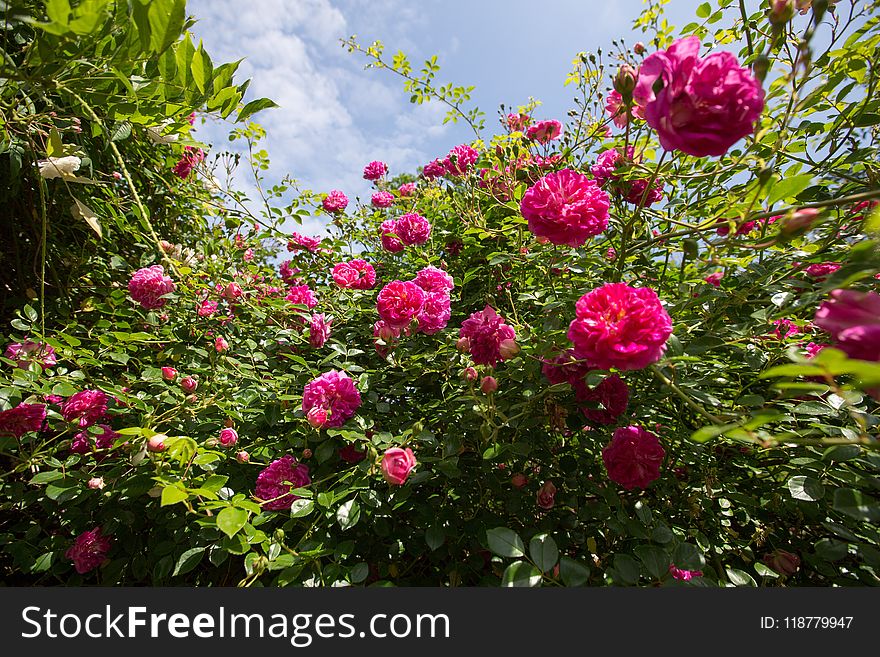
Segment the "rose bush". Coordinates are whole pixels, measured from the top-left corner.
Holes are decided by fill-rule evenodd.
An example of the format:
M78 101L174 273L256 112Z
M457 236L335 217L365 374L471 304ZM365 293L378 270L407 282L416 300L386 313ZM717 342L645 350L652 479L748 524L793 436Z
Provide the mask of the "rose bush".
M402 78L414 102L442 101L475 138L437 154L418 172L398 173L393 162L349 163L372 187L368 203L348 202L353 190L306 191L289 179L269 185L262 127L247 120L271 100L243 101L233 64L216 64L188 35L184 0L114 3L97 0L57 11L58 3L24 2L11 14L0 106L19 108L3 126L0 174L11 221L5 224L3 318L9 328L0 366L0 578L16 584L363 585L641 585L646 586L877 585L880 566L878 475L880 279L877 151L880 125L874 54L880 42L877 2L818 2L782 21L765 6L750 13L730 0L701 4L696 21L675 33L652 2L635 23L647 44L613 56L578 53L567 81L578 97L569 118L537 116L535 102L502 112L498 131L488 130L466 87L435 86L436 60L417 73L403 53L386 62L381 43L345 45ZM238 120L231 136L250 156L215 153L197 139L199 114ZM252 175L259 204L234 189L233 175ZM309 215L326 222L321 238L293 230Z

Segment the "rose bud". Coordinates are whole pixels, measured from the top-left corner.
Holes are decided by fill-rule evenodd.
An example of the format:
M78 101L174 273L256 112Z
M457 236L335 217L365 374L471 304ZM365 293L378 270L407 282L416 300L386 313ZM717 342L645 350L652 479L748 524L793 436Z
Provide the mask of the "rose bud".
M497 390L498 386L497 382L495 378L491 376L486 376L481 379L480 387L481 391L485 394L489 394L494 392Z
M173 244L165 240L160 240L159 244L161 249L166 253L172 252L175 248ZM122 176L120 174L119 178L120 180Z
M147 443L147 447L148 451L155 452L160 452L166 449L165 441L168 437L163 434L156 434L149 439Z
M174 380L177 376L177 369L170 367L161 367L162 378L165 380L170 382Z
M781 227L781 231L784 235L794 237L801 235L811 229L815 221L820 213L818 209L812 208L805 208L795 212L783 220Z
M462 371L462 377L467 381L475 381L478 377L478 373L476 369L472 367L469 367Z
M405 483L411 471L417 463L414 454L410 448L405 449L397 447L387 449L382 458L381 465L381 469L383 476L388 483L395 485L401 485Z
M224 428L220 431L219 438L220 444L224 447L231 447L237 443L239 438L236 430L232 428Z
M784 576L789 576L795 573L800 565L800 558L795 554L782 550L776 550L765 555L762 561L767 567Z
M92 477L88 482L88 489L99 490L104 489L105 483L102 477Z
M312 457L313 453L311 449L307 448L305 448L302 453L302 459L308 459Z
M554 484L548 480L540 488L537 493L537 505L542 508L548 510L554 507L555 501L555 495L557 490Z
M620 65L620 67L613 81L613 85L615 90L620 93L624 101L629 102L632 98L632 94L635 87L638 76L633 67L627 64Z
M499 353L501 356L502 360L507 360L514 357L521 350L514 339L509 338L501 341L499 345Z
M238 462L244 464L249 462L249 452L242 450L235 453L235 457Z
M180 383L181 387L185 392L190 393L194 392L198 388L198 381L191 376L187 376L182 379Z
M528 482L528 478L522 473L515 473L511 478L511 485L515 488L520 489L524 487Z
M307 420L312 427L319 429L326 425L328 417L328 413L326 409L314 405L307 413Z
M456 347L458 351L463 352L463 353L469 351L470 347L470 340L466 337L460 337L456 343Z
M228 349L229 345L227 341L221 336L217 336L215 340L215 348L217 352L222 352Z
M643 42L636 42L633 47L633 52L638 55L642 55L646 52L646 48Z

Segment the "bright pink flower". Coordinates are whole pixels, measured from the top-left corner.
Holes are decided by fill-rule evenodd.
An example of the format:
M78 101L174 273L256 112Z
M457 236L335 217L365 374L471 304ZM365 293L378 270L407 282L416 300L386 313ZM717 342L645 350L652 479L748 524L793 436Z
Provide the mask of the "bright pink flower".
M352 443L338 450L339 457L347 463L354 464L366 459L366 451L358 450L356 444Z
M402 197L407 197L412 196L415 192L417 186L415 182L409 182L401 185L398 189L398 194Z
M815 314L814 323L831 334L834 341L833 346L843 351L851 358L872 361L880 361L880 295L875 292L859 292L854 290L836 289L830 293L831 299L823 302Z
M233 428L229 427L224 427L219 434L219 442L224 447L230 447L236 444L239 438L237 431Z
M322 206L325 211L332 213L338 213L345 210L349 202L349 200L343 192L339 190L331 190L322 201Z
M184 392L189 393L195 392L198 386L198 382L193 376L187 376L180 380L180 385Z
M429 180L432 180L442 176L445 174L445 168L443 164L438 158L423 166L422 176Z
M629 388L617 373L606 378L593 389L589 389L584 385L576 388L576 399L580 402L599 402L601 408L591 408L587 406L581 406L582 411L588 420L596 424L607 425L613 424L618 418L626 412L629 399Z
M465 175L478 158L478 152L473 148L467 144L462 144L452 148L447 156L442 162L446 175L456 177Z
M602 451L603 460L610 479L628 490L635 488L645 488L660 476L660 469L665 453L656 435L638 426L619 427L614 433L612 440Z
M39 431L42 427L47 415L46 406L42 404L35 404L21 403L17 406L0 412L0 435L11 435L20 439L25 433Z
M162 378L167 381L172 381L176 378L177 374L177 370L174 368L165 366L161 368Z
M309 337L310 345L314 348L320 348L325 344L331 333L332 320L326 317L322 312L318 314L313 314L310 321L310 333Z
M471 382L475 381L479 376L477 370L473 367L467 367L462 373L462 377L467 381Z
M244 450L239 450L235 455L236 461L240 463L245 464L249 462L250 456L248 452Z
M454 281L453 277L443 270L432 266L428 266L417 272L414 282L420 287L427 292L450 292L454 287Z
M832 262L826 262L809 265L804 271L807 275L818 280L822 280L829 275L839 270L842 266L838 263Z
M431 231L431 226L427 219L416 213L407 213L397 219L395 225L395 232L403 243L408 246L425 244L429 238Z
M561 123L556 120L543 120L532 124L527 129L525 134L527 138L539 142L537 143L545 144L552 140L556 139L560 136L562 127Z
M809 358L813 358L819 354L822 350L831 345L820 343L815 343L811 341L805 346L805 350Z
M504 323L504 319L488 304L482 311L473 312L461 325L459 336L466 339L468 349L474 362L479 365L488 365L495 367L498 361L505 359L500 352L501 341L515 339L515 332L512 327Z
M774 331L777 338L781 340L785 339L791 336L800 334L800 330L795 322L788 319L780 319L772 321L772 324L776 327Z
M311 426L318 429L323 428L327 423L328 415L328 411L324 408L317 406L311 408L306 415L306 419Z
M428 335L433 335L446 327L451 316L451 304L448 291L444 290L436 292L426 291L422 308L417 316L418 324L418 330Z
M412 281L405 281L395 280L383 287L377 298L377 310L380 318L393 328L401 329L407 327L418 315L422 311L425 301L425 292Z
M186 146L183 154L179 160L172 169L173 173L182 179L187 179L196 166L205 159L205 153L202 149L194 147Z
M381 235L381 240L383 248L389 252L396 253L404 250L405 245L399 238L397 231L397 222L393 218L383 221L380 227Z
M520 113L518 114L507 114L506 121L507 126L511 132L523 132L530 123L532 118L526 114Z
M312 409L317 407L328 412L328 416L323 426L333 428L342 426L349 418L353 416L361 404L361 398L353 380L345 373L332 370L314 379L305 386L303 395L302 410L306 415Z
M627 150L626 158L615 148L608 149L599 154L595 163L591 168L591 172L599 185L603 185L609 180L618 181L616 173L618 167L627 162L633 162L635 158L634 149L631 145Z
M714 272L714 273L707 275L704 279L705 282L715 287L719 287L721 279L725 276L723 272Z
M85 574L97 568L107 561L106 555L111 546L111 538L102 534L100 526L95 529L82 533L75 539L73 544L65 553L65 557L72 561L78 574Z
M657 180L649 190L648 187L649 179L637 179L629 181L624 187L624 198L627 202L645 207L649 207L663 198L664 194L662 181Z
M216 336L214 343L215 349L217 352L221 352L226 351L229 347L228 342L221 336Z
M738 225L736 231L736 235L744 235L750 233L755 228L757 221L747 221ZM721 236L725 236L729 234L729 227L727 219L719 219L716 223L717 226L716 233Z
M165 276L163 265L155 265L137 270L127 286L131 297L145 309L157 309L162 307L169 301L161 296L176 291L176 285L170 277Z
M293 232L287 246L288 251L305 250L315 253L319 249L322 239L302 235L297 232Z
M635 288L622 283L608 283L582 296L576 304L576 317L570 324L568 337L574 345L574 351L577 356L590 362L595 368L606 370L612 368L624 370L641 369L659 360L665 351L667 341L672 332L671 319L661 304L656 292L650 288Z
M536 502L539 507L546 510L549 510L553 508L555 504L555 496L557 492L557 487L549 480L544 482L537 492L536 498Z
M381 461L381 469L384 479L389 483L393 485L403 485L408 478L411 471L417 464L414 454L410 448L393 447L386 450Z
M90 426L106 415L108 402L107 395L101 390L82 390L69 398L61 405L61 412L64 419L69 422L75 422L82 428Z
M100 433L91 434L87 429L78 433L73 438L70 450L72 453L85 454L92 451L92 438L94 435L95 449L108 449L112 447L120 435L109 426L105 424L99 424Z
M371 203L374 207L381 208L387 208L391 206L395 199L394 195L390 192L384 191L377 191L371 195Z
M314 293L309 287L308 285L298 285L290 288L286 296L286 300L296 305L303 305L310 309L314 308L317 304L317 299Z
M384 162L378 161L373 161L366 165L363 171L363 178L371 181L375 181L381 178L388 173L388 166Z
M723 155L734 143L753 132L764 106L764 91L748 69L740 66L735 56L728 52L713 53L704 58L699 58L700 40L696 35L675 41L667 50L651 54L642 63L634 95L635 102L643 107L647 123L657 131L661 145L668 150L679 150L698 157Z
M625 127L629 121L629 113L621 95L618 91L612 90L608 95L606 99L605 106L606 113L612 118L614 125L621 129Z
M608 260L613 262L616 258L617 257L617 253L614 247L609 247L606 252L605 256Z
M244 292L241 286L235 282L230 282L225 287L222 292L223 297L228 301L232 302L243 296Z
M361 259L355 259L348 262L337 263L332 270L332 276L335 283L341 288L362 289L360 290L370 289L374 286L376 278L375 270L372 265Z
M254 252L252 248L247 248L249 249L246 249L242 257L245 262L251 262L254 258Z
M198 310L198 317L208 317L213 316L217 312L218 308L218 303L215 301L209 300L205 300L200 303Z
M703 577L703 572L698 570L694 571L686 570L677 568L674 564L670 564L669 571L673 578L684 581L690 581L694 577Z
M272 462L257 476L255 488L255 497L262 501L261 505L265 509L273 511L279 511L290 509L292 504L300 496L292 495L290 491L307 486L311 483L308 465L298 463L290 454Z
M94 477L89 479L87 483L88 488L94 490L101 490L105 487L105 483L103 477Z
M44 369L55 366L57 362L55 350L52 346L41 342L35 342L27 339L21 343L13 343L8 346L4 354L6 358L17 361L17 366L22 369L27 369L31 362L39 363Z
M528 220L529 230L537 236L546 238L552 243L580 247L590 237L600 234L608 227L609 196L592 180L567 168L546 175L526 191L521 202L522 215Z

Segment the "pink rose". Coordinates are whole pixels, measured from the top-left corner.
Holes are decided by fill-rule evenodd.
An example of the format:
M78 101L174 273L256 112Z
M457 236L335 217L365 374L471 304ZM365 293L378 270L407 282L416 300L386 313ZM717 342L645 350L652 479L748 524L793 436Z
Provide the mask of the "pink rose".
M354 381L347 374L335 370L331 370L314 379L305 386L303 394L302 409L311 425L317 428L325 427L334 428L342 426L347 420L353 416L361 404L361 398Z
M323 239L302 235L297 232L293 232L287 246L288 251L305 250L313 253L317 252Z
M388 166L384 162L378 161L373 161L366 165L363 171L363 178L371 181L375 181L381 178L388 173Z
M628 490L635 488L645 488L660 476L660 469L665 453L656 435L638 426L619 427L614 433L612 440L602 451L603 461L610 479Z
M164 274L164 269L162 265L155 265L139 270L133 275L128 285L129 295L144 308L148 310L162 308L168 301L162 296L176 291L176 285L172 279Z
M617 373L607 377L593 389L588 389L585 384L575 387L576 393L576 401L581 402L594 402L599 404L599 408L581 406L582 411L589 421L597 424L608 425L612 424L622 415L626 412L629 399L629 388Z
M405 483L411 471L417 463L414 454L410 448L403 449L398 447L394 447L387 449L382 458L381 467L383 476L388 483L395 485L401 485Z
M402 197L407 197L411 196L415 193L416 189L416 182L410 182L401 185L398 189L398 194Z
M217 352L221 352L226 351L229 347L228 342L221 336L216 336L214 343L215 349Z
M375 285L376 277L375 270L372 265L361 259L354 259L348 262L342 262L335 264L332 273L332 278L337 285L342 288L359 289L363 290L370 289Z
M255 488L255 497L262 501L261 505L265 509L273 511L279 511L290 509L292 504L299 496L292 494L292 490L308 486L311 482L308 466L298 463L290 454L271 462L257 477Z
M314 348L320 348L325 344L331 333L332 320L328 318L322 313L318 314L313 314L310 321L310 332L309 339L310 345Z
M235 457L237 462L244 464L248 463L250 457L248 452L244 450L239 450L241 451L236 452Z
M405 247L397 232L397 221L393 219L389 219L382 222L380 227L381 241L383 248L391 253L395 253L403 251Z
M446 171L444 165L437 158L423 167L422 174L426 179L431 180L435 179L444 175Z
M485 394L489 394L494 392L497 390L498 386L497 382L495 378L491 376L484 376L480 383L480 387L481 391Z
M219 442L224 447L230 447L236 444L239 438L237 431L229 427L221 429L219 436Z
M394 232L398 235L403 244L410 246L415 245L422 245L428 241L431 231L431 225L425 218L416 213L407 213L398 218L395 223L395 228Z
M66 551L65 556L72 561L78 574L85 574L97 568L107 561L106 555L111 546L111 538L102 534L100 526L92 530L84 532L75 539L73 545Z
M69 422L76 422L82 428L91 426L106 415L108 404L108 396L100 390L84 390L73 395L64 402L61 407L61 412L64 419Z
M521 212L528 221L529 230L538 237L546 237L551 243L572 246L582 246L587 239L603 232L608 227L608 213L610 202L607 194L599 188L596 182L567 168L546 175L526 191L521 202Z
M501 352L502 341L515 339L515 332L513 328L505 323L503 318L488 304L483 310L471 314L462 324L459 335L461 339L466 339L467 343L461 343L466 346L476 364L495 366L500 359L502 361L506 359Z
M21 403L17 406L0 412L0 435L11 435L20 439L25 433L40 431L47 417L46 405L40 404L33 404Z
M555 496L557 492L557 487L549 480L542 484L537 493L537 505L541 508L547 510L552 509L555 504Z
M657 131L661 145L668 150L678 150L697 157L724 155L737 140L753 133L764 106L764 92L759 83L746 68L741 67L733 53L719 52L699 58L700 40L696 35L675 41L667 50L651 54L642 63L633 96L637 105L643 106L646 122Z
M560 136L562 127L561 122L554 120L544 120L531 124L526 131L526 137L541 144L545 144L552 140L556 139Z
M380 292L377 298L377 310L380 317L389 327L401 329L407 327L418 315L422 311L425 301L425 292L413 282L396 280L387 284Z
M452 148L447 156L442 162L446 175L455 177L464 176L478 158L478 152L473 148L465 143Z
M347 197L341 190L331 190L322 201L322 206L325 211L332 213L338 213L344 211L349 202Z
M147 447L148 451L153 452L160 452L166 449L165 441L168 437L163 434L156 434L147 440Z
M191 376L187 376L182 379L180 383L181 387L185 392L190 393L194 392L198 386L198 381Z
M379 191L372 194L371 199L371 203L374 207L381 208L387 208L391 206L395 199L394 195L392 193L385 191Z
M833 339L833 346L843 351L851 358L872 361L880 361L880 294L873 292L861 292L844 289L835 289L830 294L830 299L822 303L816 313L813 321L816 325L830 333Z
M724 275L724 272L714 272L714 273L707 275L704 279L705 282L715 287L720 287L720 282Z
M43 369L55 366L57 362L56 354L53 347L44 343L25 340L21 343L14 343L9 345L4 353L4 357L17 361L17 367L21 369L27 369L31 362L39 363Z

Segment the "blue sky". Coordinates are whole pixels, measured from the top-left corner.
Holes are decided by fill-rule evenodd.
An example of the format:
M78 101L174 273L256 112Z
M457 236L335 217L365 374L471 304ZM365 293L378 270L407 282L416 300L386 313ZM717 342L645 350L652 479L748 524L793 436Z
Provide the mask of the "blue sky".
M361 178L364 164L376 158L387 162L393 174L413 170L473 136L464 125L442 125L445 107L435 102L419 106L411 105L398 77L386 71L363 69L366 59L342 49L338 39L354 35L365 45L379 38L389 54L403 49L415 66L436 53L441 69L437 81L476 86L473 102L487 114L487 127L495 129L498 104L523 105L531 96L543 102L534 115L563 121L572 105L572 91L562 85L578 51L610 50L612 38L623 38L629 45L642 38L631 27L644 5L641 0L546 0L541 3L507 0L256 0L246 4L238 0L190 0L187 10L199 20L193 30L216 62L246 58L239 69L241 78L252 78L248 97L269 96L282 106L262 113L255 118L269 131L266 146L272 161L269 178L273 183L289 172L304 188L319 191L340 188L351 198L369 199L369 184ZM698 0L671 0L665 11L670 22L680 26L694 19ZM199 126L198 138L227 149L228 124ZM305 224L303 232L314 236L324 231L320 220Z

